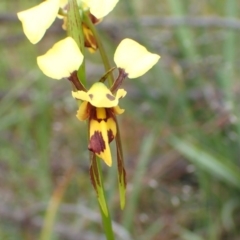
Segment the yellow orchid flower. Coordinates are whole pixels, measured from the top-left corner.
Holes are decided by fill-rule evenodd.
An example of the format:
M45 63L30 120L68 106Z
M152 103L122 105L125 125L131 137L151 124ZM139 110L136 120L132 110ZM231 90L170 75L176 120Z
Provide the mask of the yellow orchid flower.
M21 12L17 13L18 18L22 23L24 33L32 44L36 44L41 40L44 35L46 31L52 24L57 17L63 18L58 13L60 9L65 13L67 8L68 0L46 0L36 6ZM92 15L99 19L107 15L114 8L118 1L119 0L81 0L83 1L77 0L80 9L84 11L89 10ZM64 29L66 27L64 23ZM66 18L64 21L66 22Z
M92 86L87 92L83 91L72 92L72 96L75 98L83 101L81 104L77 113L77 118L82 121L89 119L89 143L88 148L103 160L108 166L112 166L112 160L110 148L109 143L115 138L117 131L115 116L117 114L121 114L125 111L118 106L119 99L124 97L126 95L126 91L123 89L118 89L115 96L112 93L103 83L99 82L92 85Z
M37 57L37 63L39 67L45 75L51 78L56 79L60 79L65 77L69 77L74 71L78 70L83 60L83 56L78 47L76 43L72 37L68 37L53 45L53 47L45 54L41 56Z
M119 75L110 90L102 82L98 82L92 85L92 86L87 92L79 81L74 81L77 77L76 71L78 70L83 60L83 56L74 40L70 37L67 38L57 43L44 55L37 58L37 62L43 73L52 78L59 79L66 77L74 84L80 84L80 86L75 85L77 92L72 92L73 97L83 101L81 104L77 113L77 118L82 121L89 119L89 143L88 148L105 161L107 165L111 166L112 160L109 144L116 136L116 124L115 115L124 113L124 110L118 107L119 99L126 95L126 91L118 88L127 76L130 78L135 78L144 74L157 62L160 57L159 55L151 53L143 46L131 39L124 39L117 48L114 56L114 60L119 70ZM117 94L113 95L114 91Z
M136 78L141 76L144 74L156 64L160 58L160 56L156 54L149 52L146 48L135 41L131 39L125 38L127 39L122 40L118 46L115 52L114 57L114 61L116 64L118 68L123 69L128 74L128 78Z

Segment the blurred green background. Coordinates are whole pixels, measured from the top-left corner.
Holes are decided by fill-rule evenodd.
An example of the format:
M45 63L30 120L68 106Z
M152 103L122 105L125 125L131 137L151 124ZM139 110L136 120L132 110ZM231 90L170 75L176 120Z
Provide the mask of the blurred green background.
M117 184L116 164L111 168L104 167L104 179L113 220L116 239L133 240L240 240L240 122L239 118L240 68L240 22L239 18L240 4L239 0L150 0L146 1L132 0L120 0L115 9L97 27L111 59L118 43L125 37L130 37L145 45L151 51L161 55L160 61L154 68L141 78L132 80L127 79L122 85L129 93L119 104L127 110L119 117L128 180L127 203L124 210L120 211ZM105 239L101 223L96 197L89 178L89 163L86 136L86 124L78 121L76 117L77 104L71 96L71 86L66 80L54 81L44 76L37 67L36 56L43 54L52 44L65 36L61 28L61 21L57 19L40 43L32 45L23 34L21 25L16 16L16 12L32 7L40 1L20 0L16 1L0 0L0 100L0 240L17 239L38 240L44 224L46 209L51 198L61 202L52 228L53 234L50 239L83 240ZM90 82L96 81L105 73L99 59L89 54L87 61L87 75Z

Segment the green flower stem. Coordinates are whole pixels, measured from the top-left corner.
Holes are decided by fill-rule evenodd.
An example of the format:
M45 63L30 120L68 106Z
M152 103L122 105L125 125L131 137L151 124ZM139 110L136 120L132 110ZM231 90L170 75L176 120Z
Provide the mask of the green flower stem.
M83 55L85 56L84 51L85 51L84 44L84 35L82 29L82 20L83 20L80 15L79 12L78 6L76 0L69 0L69 6L67 18L68 18L67 25L67 30L68 36L70 36L74 39ZM77 75L78 75L78 80L84 85L86 84L85 65L85 57L80 67L79 68Z
M84 14L83 18L85 23L89 28L92 32L95 38L98 45L99 50L104 66L106 72L108 72L111 68L107 55L100 38L88 14ZM106 201L105 200L108 214L106 215L104 212L99 202L100 213L101 211L102 222L105 233L107 240L113 240L115 239L112 227L112 221L110 213L108 209L108 206ZM99 158L96 158L96 162L99 174L99 177L101 184L104 197L105 199L106 194L105 192L103 178L101 165L100 160ZM108 76L109 85L111 86L114 82L114 78L110 70L110 74Z
M107 208L108 212L108 215L105 215L99 203L99 207L101 212L102 221L105 233L107 240L113 240L115 239L112 227L112 221L110 213L108 209L107 201L106 203ZM99 177L102 184L102 187L104 194L105 197L106 195L103 182L103 178L101 165L100 161L102 161L98 158L96 158L97 165L99 172Z
M104 66L106 73L111 67L111 66L108 59L107 55L101 40L95 27L88 15L88 14L85 13L84 16L84 21L88 27L89 27L93 34L98 45L99 50ZM110 73L108 77L109 84L111 87L114 81L114 78L112 73Z

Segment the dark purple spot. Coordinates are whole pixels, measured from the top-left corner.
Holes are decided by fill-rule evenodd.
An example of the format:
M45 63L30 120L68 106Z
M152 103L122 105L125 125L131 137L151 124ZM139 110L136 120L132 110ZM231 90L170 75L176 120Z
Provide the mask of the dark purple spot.
M115 97L109 94L106 94L106 96L110 101L114 101L115 99Z
M115 137L113 134L112 130L111 129L107 131L108 135L108 142L110 143Z
M100 152L104 152L104 151L106 148L105 142L102 136L102 133L98 131L95 131L93 135L91 136L88 147L89 150L95 153L100 154Z

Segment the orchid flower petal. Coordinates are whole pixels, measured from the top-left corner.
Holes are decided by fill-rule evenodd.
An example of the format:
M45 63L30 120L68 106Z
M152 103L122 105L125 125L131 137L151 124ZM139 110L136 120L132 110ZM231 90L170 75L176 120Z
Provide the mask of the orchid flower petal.
M141 76L144 74L151 68L156 64L160 57L159 55L151 53L143 46L131 39L124 39L118 46L114 55L114 60L118 68L123 68L128 75L128 78L136 78Z
M45 54L41 56L37 57L37 62L39 67L45 75L54 79L60 79L64 77L69 77L71 73L78 69L82 63L83 59L83 56L78 47L75 41L71 37L67 37L53 45L53 47Z
M91 102L89 101L91 100L88 94L84 91L78 91L76 92L72 91L72 95L74 99L75 98L83 101Z
M118 106L114 107L113 108L114 114L120 115L121 114L126 110L124 109L122 109Z
M118 2L120 0L83 0L82 2L89 7L90 12L97 18L100 19L104 17L110 12L111 12Z
M100 121L94 120L90 120L90 139L88 148L92 151L98 156L103 159L105 163L109 166L113 165L112 164L112 158L109 144L108 135L108 128L107 123L103 120L99 122Z
M119 98L124 96L124 93L125 91L122 89L124 92L119 92L121 93L119 96L115 97L111 92L103 83L99 82L95 83L94 83L87 93L88 97L84 94L83 95L82 91L74 92L73 95L75 98L84 100L85 101L89 101L94 107L101 108L101 107L108 108L114 107L118 105L118 102Z
M57 15L60 5L60 4L59 0L48 0L43 2L36 6L24 11L17 13L18 19L22 22L23 30L25 34L31 43L35 44L41 40L44 35L46 31L51 25L54 21Z
M89 116L88 106L88 102L84 101L83 101L80 106L78 110L76 115L79 120L82 121L86 120Z
M119 99L124 97L127 93L124 89L118 89L116 94L116 98Z
M108 139L109 143L116 137L117 129L116 123L114 119L113 118L109 118L107 119L107 123Z

